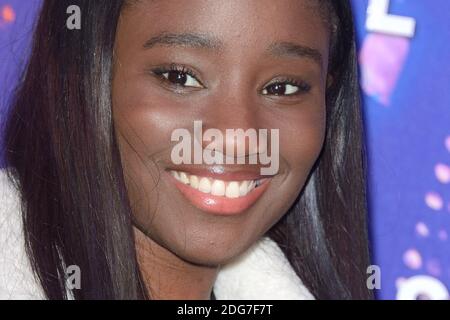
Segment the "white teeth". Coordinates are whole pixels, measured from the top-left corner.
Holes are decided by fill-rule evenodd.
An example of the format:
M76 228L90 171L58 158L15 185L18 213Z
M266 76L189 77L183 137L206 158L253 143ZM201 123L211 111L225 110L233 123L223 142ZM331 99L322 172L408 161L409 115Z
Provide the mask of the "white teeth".
M198 190L204 193L210 193L211 191L211 183L209 179L205 177L203 179L202 177L199 183Z
M180 175L180 181L184 183L185 184L189 184L190 180L185 172L181 172Z
M229 182L227 186L225 196L229 198L238 198L239 196L239 183L235 181L231 181L233 182Z
M197 189L198 189L199 185L199 180L197 176L193 175L191 175L190 178L190 184L192 188Z
M179 175L180 174L176 171L171 171L172 176L178 180L180 180Z
M239 189L239 196L245 196L248 192L248 183L249 185L248 181L244 181L242 182L241 183Z
M190 175L185 172L170 171L171 175L177 180L187 185L204 193L209 193L215 196L224 196L228 198L237 198L245 196L252 191L255 187L260 185L260 181L256 182L255 180L233 181L228 182L221 180L213 180L209 178L205 177L201 177L194 175Z
M211 194L217 196L224 196L225 194L225 182L220 180L214 180L211 190Z
M248 186L248 193L252 191L255 187L255 182L254 180L250 182Z

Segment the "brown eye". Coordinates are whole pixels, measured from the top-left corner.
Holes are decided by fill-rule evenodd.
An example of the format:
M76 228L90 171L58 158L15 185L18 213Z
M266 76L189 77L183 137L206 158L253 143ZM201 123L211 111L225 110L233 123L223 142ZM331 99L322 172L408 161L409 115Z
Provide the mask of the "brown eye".
M168 81L172 82L172 83L184 86L186 84L188 77L187 79L187 74L177 71L171 71L167 73L166 72L167 76L166 77Z
M297 92L299 90L296 87L284 84L275 84L266 88L267 94L274 95L284 95L293 94Z
M288 96L300 94L300 93L309 91L310 87L306 84L297 84L294 82L278 82L270 84L263 89L262 94L265 95L284 96Z
M169 67L171 68L166 68L153 70L153 73L165 80L169 82L173 85L176 86L186 87L203 88L203 85L198 81L193 73L188 70L183 69L185 68L177 69L180 67L174 66Z

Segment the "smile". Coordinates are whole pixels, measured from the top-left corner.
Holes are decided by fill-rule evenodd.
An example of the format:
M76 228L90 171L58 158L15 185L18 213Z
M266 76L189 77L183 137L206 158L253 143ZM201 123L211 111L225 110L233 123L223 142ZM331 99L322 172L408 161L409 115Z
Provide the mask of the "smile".
M170 170L170 178L177 188L193 205L202 210L211 213L222 215L232 215L242 213L256 202L266 190L270 182L271 178L253 177L253 179L247 174L232 173L225 175L216 175L206 171L203 175L190 173L182 171Z

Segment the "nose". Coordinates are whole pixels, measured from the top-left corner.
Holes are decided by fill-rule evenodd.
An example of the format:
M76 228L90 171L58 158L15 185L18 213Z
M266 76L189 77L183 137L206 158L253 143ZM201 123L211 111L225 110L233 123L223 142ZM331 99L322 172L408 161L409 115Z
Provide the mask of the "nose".
M254 157L262 153L266 152L266 143L260 140L260 117L256 100L249 92L242 90L230 90L227 95L218 96L210 99L204 109L201 117L203 125L203 130L204 138L201 142L203 149L209 149L217 151L222 151L227 158L232 157L237 158ZM215 139L216 133L221 135L224 139Z

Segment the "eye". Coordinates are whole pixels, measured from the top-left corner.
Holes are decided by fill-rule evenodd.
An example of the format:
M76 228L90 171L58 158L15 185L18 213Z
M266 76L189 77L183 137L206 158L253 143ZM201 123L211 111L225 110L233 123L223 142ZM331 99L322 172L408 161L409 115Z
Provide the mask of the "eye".
M169 84L179 87L204 88L204 87L196 77L194 72L187 68L183 66L172 65L168 67L163 67L152 70L155 75L159 76L163 80L169 82Z
M291 79L287 79L285 80L277 80L266 86L262 91L263 95L286 96L292 96L297 95L308 92L312 88L306 83Z

